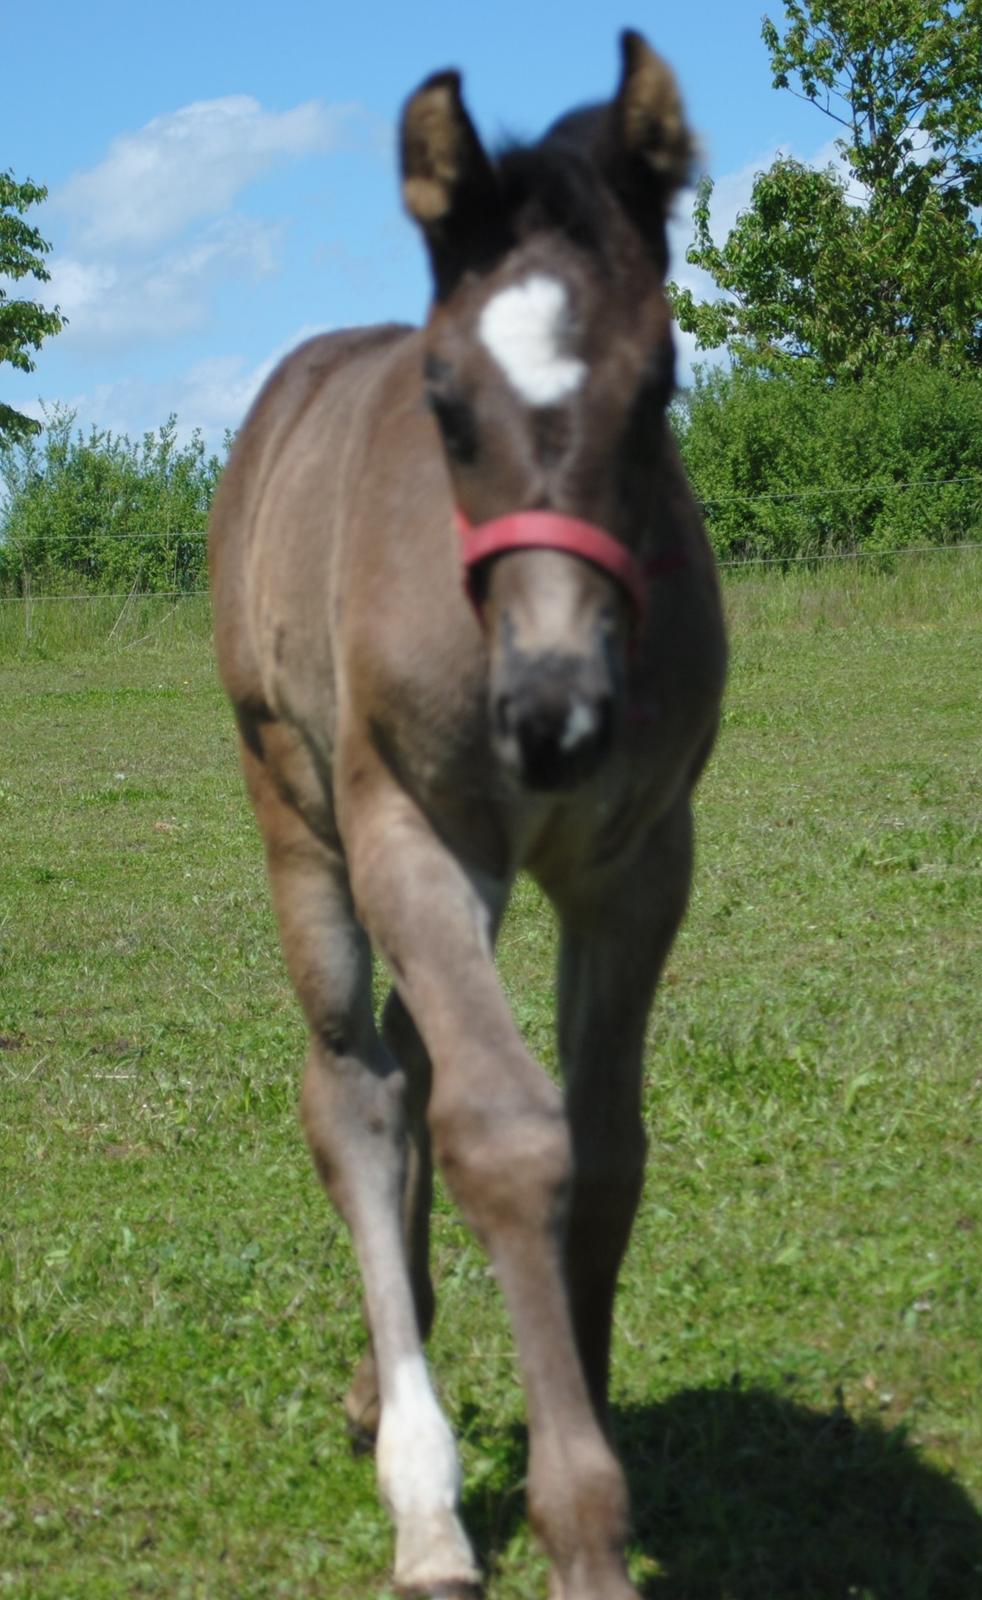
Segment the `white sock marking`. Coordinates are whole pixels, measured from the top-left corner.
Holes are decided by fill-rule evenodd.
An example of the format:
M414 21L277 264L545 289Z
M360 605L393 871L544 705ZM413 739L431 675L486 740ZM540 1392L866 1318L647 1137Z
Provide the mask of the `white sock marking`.
M563 283L542 274L534 274L522 282L500 291L484 306L479 323L479 336L516 390L534 407L555 403L578 388L587 374L585 362L562 351L569 325L568 295Z
M397 1524L407 1517L424 1516L438 1509L451 1510L456 1506L460 1484L460 1472L454 1438L436 1400L423 1356L406 1356L397 1363L391 1393L384 1397L376 1449L377 1473L382 1494Z

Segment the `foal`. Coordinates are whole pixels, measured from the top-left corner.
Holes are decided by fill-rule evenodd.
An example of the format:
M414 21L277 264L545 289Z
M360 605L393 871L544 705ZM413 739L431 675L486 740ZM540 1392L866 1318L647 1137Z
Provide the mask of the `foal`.
M352 1423L377 1436L377 1478L396 1527L395 1585L408 1596L469 1597L479 1578L459 1513L456 1445L432 1390L422 1349L435 1308L427 1261L432 1152L462 1213L488 1250L513 1323L528 1404L528 1512L552 1562L552 1600L637 1600L624 1568L627 1491L604 1429L614 1287L642 1184L641 1055L655 983L685 907L691 871L690 798L716 730L726 654L714 563L666 421L674 370L665 283L667 208L688 173L690 141L673 75L637 33L623 34L621 81L612 102L565 116L536 145L489 158L463 106L456 72L431 76L407 102L400 129L403 197L429 252L435 297L424 329L388 325L319 337L302 346L271 376L240 433L214 505L210 549L218 665L237 717L245 773L262 833L285 955L310 1028L301 1117L321 1179L351 1230L363 1277L370 1343L345 1404ZM527 1053L492 966L493 939L518 870L528 869L551 897L562 927L557 1004L563 1095ZM372 946L385 958L394 987L377 1028L370 988Z

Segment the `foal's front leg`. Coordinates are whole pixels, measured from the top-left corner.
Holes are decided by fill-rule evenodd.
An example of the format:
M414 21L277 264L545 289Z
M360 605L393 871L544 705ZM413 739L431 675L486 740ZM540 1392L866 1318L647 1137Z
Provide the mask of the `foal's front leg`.
M641 1115L642 1062L646 1024L657 980L685 909L691 873L691 815L686 795L626 862L597 875L564 877L552 890L561 918L559 985L559 1045L573 1145L575 1175L566 1240L566 1268L578 1344L597 1415L605 1420L613 1304L620 1264L626 1250L643 1183L646 1144Z
M372 1009L370 951L355 915L342 852L310 828L283 790L313 792L304 752L287 728L265 723L261 741L270 753L266 760L255 753L258 734L243 746L244 769L266 845L267 865L287 963L307 1017L310 1039L300 1108L304 1127L321 1179L351 1231L363 1281L373 1351L367 1369L373 1408L381 1401L376 1460L380 1489L396 1525L395 1584L407 1595L461 1600L474 1594L477 1570L456 1512L459 1476L454 1440L433 1393L423 1355L418 1311L408 1264L403 1209L407 1180L407 1126L413 1100L403 1070L376 1031ZM275 778L268 762L276 754Z
M500 988L491 956L490 885L482 892L386 774L370 786L364 779L340 818L359 916L385 956L426 1047L433 1072L429 1119L436 1158L463 1214L488 1249L511 1316L524 1378L530 1431L528 1513L553 1562L556 1600L638 1600L622 1564L627 1508L624 1479L595 1415L579 1359L564 1279L563 1242L572 1162L568 1129L559 1092L525 1050Z

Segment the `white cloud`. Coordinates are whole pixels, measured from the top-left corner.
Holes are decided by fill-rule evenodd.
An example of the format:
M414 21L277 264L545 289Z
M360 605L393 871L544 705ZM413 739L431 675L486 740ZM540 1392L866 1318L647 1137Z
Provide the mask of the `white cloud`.
M361 140L373 122L355 106L310 101L283 112L269 111L249 95L193 103L154 118L137 131L114 139L103 162L71 178L54 197L53 205L72 222L69 246L51 259L49 296L69 320L58 349L91 359L206 331L217 294L232 278L258 280L275 272L282 225L248 217L234 207L241 190L278 166L338 145L356 117Z
M191 222L229 210L238 192L282 161L325 150L337 143L355 108L311 101L284 112L267 111L251 96L237 95L209 101L200 101L156 117L136 132L115 138L105 159L97 166L66 181L52 202L77 220L82 244L92 250L133 249L147 251L180 234Z
M61 339L65 350L118 349L145 341L162 342L198 329L206 323L211 300L219 285L233 277L261 278L273 272L278 228L239 216L228 216L199 231L184 245L149 260L123 258L87 260L71 256L55 257L51 263L50 294L69 321Z
M64 397L63 403L76 413L77 426L85 431L92 425L137 439L144 431L158 427L171 413L177 416L179 437L186 439L195 428L200 428L210 448L220 449L225 432L237 429L265 379L284 355L311 336L328 330L319 325L303 325L259 363L251 364L240 355L214 356L196 363L179 375L159 380L130 377L94 386L88 390ZM41 403L20 408L40 418L44 415Z

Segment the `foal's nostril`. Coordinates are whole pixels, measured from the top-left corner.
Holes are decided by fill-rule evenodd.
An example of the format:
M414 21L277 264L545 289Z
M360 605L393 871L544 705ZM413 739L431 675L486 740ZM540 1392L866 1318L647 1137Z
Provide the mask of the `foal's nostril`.
M503 715L499 702L499 731L503 741L502 754L528 788L543 790L568 788L582 781L594 771L608 747L612 722L610 702L606 700L594 703L578 696L571 704L535 704L518 706L510 699Z
M609 747L614 721L614 700L609 683L593 658L558 654L530 658L512 651L503 656L491 708L493 732L499 758L528 789L568 789L590 776Z

